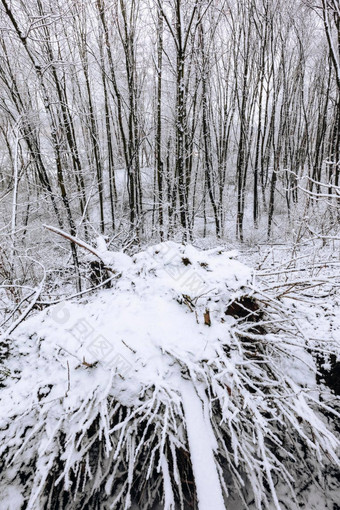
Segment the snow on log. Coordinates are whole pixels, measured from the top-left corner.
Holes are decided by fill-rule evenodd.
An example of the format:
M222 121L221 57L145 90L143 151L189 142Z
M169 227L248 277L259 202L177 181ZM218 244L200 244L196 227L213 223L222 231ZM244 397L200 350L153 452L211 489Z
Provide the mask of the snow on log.
M316 399L315 367L308 338L298 330L297 317L255 282L253 271L238 261L236 253L218 249L204 251L170 242L161 243L133 256L108 252L99 240L96 248L81 246L121 273L111 289L101 290L85 299L61 302L25 319L13 332L11 343L0 348L1 377L0 456L0 508L19 510L26 508L61 508L67 510L136 508L146 510L158 506L166 510L189 507L200 510L229 508L238 497L240 508L272 509L280 507L282 495L289 491L289 501L301 502L298 484L309 483L310 473L317 472L321 462L336 466L338 441L329 429L319 410L329 408Z
M182 380L181 391L189 448L197 494L199 510L225 510L225 507L219 478L216 467L215 459L206 424L200 399L196 392L192 382Z

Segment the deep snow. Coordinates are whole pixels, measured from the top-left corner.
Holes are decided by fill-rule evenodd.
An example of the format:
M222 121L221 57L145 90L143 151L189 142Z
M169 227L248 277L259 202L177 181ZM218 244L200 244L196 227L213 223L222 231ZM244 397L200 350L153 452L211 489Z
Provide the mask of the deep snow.
M273 308L273 321L280 321L285 312L288 323L303 318L306 310L291 309L289 303L272 301L267 292L259 287L254 271L238 261L236 252L218 248L204 251L170 242L162 243L132 257L108 251L100 240L97 247L103 261L116 272L114 287L87 298L61 302L30 317L14 332L9 348L11 354L2 361L8 373L1 391L0 450L3 460L3 469L0 479L1 509L19 510L24 500L28 502L27 509L40 509L44 500L43 487L58 456L56 438L62 430L67 439L61 459L63 467L55 483L63 483L66 490L74 490L72 470L76 472L85 452L76 448L99 412L101 424L99 435L105 451L102 455L114 463L127 441L128 419L113 427L108 402L117 402L131 411L130 420L144 412L160 422L159 444L149 466L149 474L155 469L162 474L164 509L174 508L174 479L179 483L180 472L170 474L165 445L170 437L171 448L189 447L199 510L224 509L230 491L230 506L237 495L223 477L217 454L222 447L216 427L213 402L217 400L221 408L220 425L230 432L230 451L223 453L234 468L240 466L240 473L232 473L244 498L253 492L254 504L279 508L287 497L277 481L278 461L267 449L267 441L279 442L271 425L286 418L315 453L316 463L320 463L324 449L332 464L336 463L337 441L325 425L325 420L312 410L308 402L318 399L313 358L304 337L292 341L293 333L269 331L262 333L267 355L271 356L271 345L280 347L273 355L279 376L269 377L260 384L266 358L255 351L253 358L246 357L239 336L242 321L225 313L230 303L245 295L263 294ZM108 497L108 504L127 509L132 502L129 495L121 500L116 489L115 498ZM274 410L266 395L281 381L277 395L278 401L287 399ZM263 496L262 471L271 491L271 500ZM130 458L126 484L131 488L133 476ZM110 474L105 481L108 496L115 478ZM296 453L285 452L277 442L281 460ZM29 473L30 481L26 487L20 476L21 472ZM158 401L165 405L161 419L157 417ZM33 473L29 462L38 453ZM87 468L90 480L94 475L89 464ZM281 476L289 483L289 470ZM207 390L216 392L208 401ZM253 376L255 388L248 388ZM94 491L101 485L93 481ZM177 422L181 415L184 426ZM69 508L77 508L78 500ZM130 445L131 451L139 447Z

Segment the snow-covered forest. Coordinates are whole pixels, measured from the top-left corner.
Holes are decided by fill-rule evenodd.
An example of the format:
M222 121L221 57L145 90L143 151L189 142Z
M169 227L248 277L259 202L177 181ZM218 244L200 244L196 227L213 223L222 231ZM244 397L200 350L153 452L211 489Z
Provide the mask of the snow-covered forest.
M286 510L340 510L340 503L340 31L340 7L337 0L0 0L0 510Z

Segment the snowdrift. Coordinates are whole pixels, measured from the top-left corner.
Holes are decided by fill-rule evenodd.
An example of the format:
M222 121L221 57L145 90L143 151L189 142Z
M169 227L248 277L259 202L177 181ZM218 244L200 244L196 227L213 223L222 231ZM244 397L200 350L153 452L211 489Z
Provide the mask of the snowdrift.
M70 509L193 508L205 509L286 508L281 502L288 496L291 510L301 504L295 482L300 477L317 475L317 469L324 463L337 465L337 440L327 427L315 389L314 363L305 339L290 324L289 311L257 288L252 271L237 260L235 253L217 249L205 251L168 242L155 246L132 257L103 251L102 258L116 273L113 288L102 290L92 297L49 307L26 320L16 331L12 339L2 343L1 362L6 375L1 383L0 456L0 507L5 510Z

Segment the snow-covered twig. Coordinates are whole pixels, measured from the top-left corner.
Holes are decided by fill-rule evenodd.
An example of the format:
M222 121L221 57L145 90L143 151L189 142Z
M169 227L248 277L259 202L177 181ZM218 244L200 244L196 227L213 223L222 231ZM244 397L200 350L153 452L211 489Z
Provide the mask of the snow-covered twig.
M44 267L39 262L39 265L43 268L44 272L43 278L36 290L34 294L33 299L24 311L11 325L0 337L0 342L5 339L9 337L11 334L24 320L35 306L39 298L45 283L46 276L46 272Z

